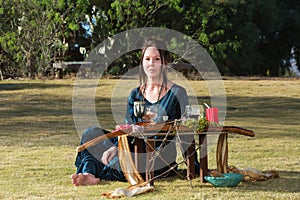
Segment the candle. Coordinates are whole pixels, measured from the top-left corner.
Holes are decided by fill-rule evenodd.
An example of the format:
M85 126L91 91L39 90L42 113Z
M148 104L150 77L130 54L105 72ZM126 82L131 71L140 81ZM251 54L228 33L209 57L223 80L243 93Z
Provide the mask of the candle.
M213 107L211 108L207 108L206 111L206 119L210 122L212 122L219 123L218 114L218 109L217 107Z

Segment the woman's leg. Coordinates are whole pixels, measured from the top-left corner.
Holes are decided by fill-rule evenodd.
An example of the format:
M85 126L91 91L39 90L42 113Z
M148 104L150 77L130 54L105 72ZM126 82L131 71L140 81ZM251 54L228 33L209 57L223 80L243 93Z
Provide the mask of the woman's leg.
M102 155L105 150L105 147L100 143L97 144L83 151L78 153L76 158L75 165L77 168L76 174L72 174L71 176L72 182L75 186L88 185L94 185L99 183L100 179L98 175L104 167L104 166L100 161ZM80 144L83 144L97 137L106 133L107 133L107 131L99 128L97 127L88 127L82 134Z
M118 158L116 157L106 166L101 162L101 158L104 151L105 151L109 148L115 144L111 143L116 140L106 140L95 145L79 153L76 158L75 165L77 168L76 174L71 175L72 182L75 186L84 185L93 185L97 184L102 180L115 180L126 181L123 174L118 161ZM108 131L102 129L97 127L90 127L85 130L82 135L80 145L99 136L108 133Z

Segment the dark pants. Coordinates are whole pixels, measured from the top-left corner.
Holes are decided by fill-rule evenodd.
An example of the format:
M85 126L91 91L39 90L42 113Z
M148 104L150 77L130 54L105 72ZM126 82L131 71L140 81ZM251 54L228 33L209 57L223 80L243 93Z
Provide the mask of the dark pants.
M79 153L76 158L75 165L77 168L77 173L89 173L95 175L96 178L100 178L100 180L125 181L126 180L120 166L118 157L116 156L107 164L109 165L104 165L101 161L102 156L104 151L105 151L109 148L115 144L116 138L111 140L106 140L95 145ZM108 133L108 131L102 129L97 127L90 127L85 130L82 135L80 145L88 141L104 134Z

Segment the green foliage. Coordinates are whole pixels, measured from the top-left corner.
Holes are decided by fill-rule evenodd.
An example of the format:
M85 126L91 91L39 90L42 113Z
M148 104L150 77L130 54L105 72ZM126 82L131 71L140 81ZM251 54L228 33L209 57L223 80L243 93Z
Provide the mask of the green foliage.
M294 1L280 1L276 0L258 1L252 1L235 1L234 11L230 17L230 21L235 25L230 33L236 35L241 42L242 49L241 47L237 52L230 53L225 60L220 60L223 64L230 68L233 73L239 75L250 75L254 74L259 75L268 75L267 70L270 76L279 76L283 66L281 64L283 59L288 60L290 57L290 51L293 46L300 43L299 37L295 38L300 32L300 20L299 16L300 6ZM293 28L287 28L292 22L293 24Z
M21 0L3 1L5 20L1 27L1 33L0 40L1 48L6 54L1 59L1 63L7 70L7 67L11 67L17 71L23 76L35 78L34 77L40 76L50 67L52 62L55 62L57 57L63 57L65 54L68 38L66 37L71 35L67 33L78 29L78 16L82 13L86 13L86 9L82 4L83 2L65 1L60 0L59 2L48 0L39 1L37 0L24 1ZM76 9L76 15L72 10Z
M209 122L206 118L202 117L198 119L188 119L184 121L183 120L183 125L195 131L196 132L203 132L208 131L206 130L210 127L216 127L220 126L220 124L213 122Z
M65 52L76 44L89 50L112 35L135 28L148 27L164 27L178 31L191 37L202 45L210 54L223 74L234 75L267 75L271 76L280 75L290 66L280 64L289 61L291 48L300 46L300 7L298 2L294 0L285 1L275 0L218 0L214 1L204 0L195 1L183 0L165 0L141 1L117 0L113 1L107 0L59 0L55 1L45 0L40 1L36 0L16 0L6 1L2 0L0 8L1 19L0 39L1 49L0 64L2 70L9 68L14 69L23 69L19 71L25 76L36 76L46 69L53 62L58 58L69 59L76 59ZM91 39L82 38L83 30L79 27L79 22L91 20L92 18L97 22L92 25L93 34ZM136 54L124 56L124 61L117 61L112 66L119 64L134 65L134 61L130 61Z
M2 6L2 0L0 0L0 15L4 14L3 13L3 9L4 10Z
M112 75L119 75L120 71L120 67L119 66L115 66L109 69L111 70L108 70L108 73Z

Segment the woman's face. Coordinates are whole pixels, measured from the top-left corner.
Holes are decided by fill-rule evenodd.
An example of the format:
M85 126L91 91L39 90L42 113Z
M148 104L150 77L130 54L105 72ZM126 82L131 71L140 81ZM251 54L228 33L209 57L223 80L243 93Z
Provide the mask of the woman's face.
M162 63L158 49L155 47L148 47L145 52L144 55L142 62L144 71L148 78L151 79L160 78L161 74L161 69Z

